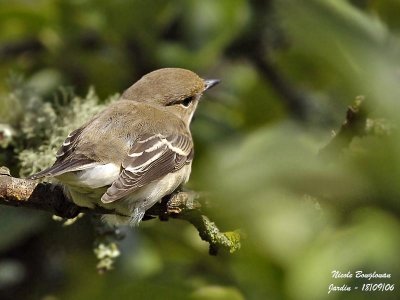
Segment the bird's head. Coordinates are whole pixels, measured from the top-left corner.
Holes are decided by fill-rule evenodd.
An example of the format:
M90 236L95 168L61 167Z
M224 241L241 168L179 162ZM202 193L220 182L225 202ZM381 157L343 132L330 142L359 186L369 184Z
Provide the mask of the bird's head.
M220 80L214 79L203 79L193 72L185 69L177 68L163 68L147 74L129 88L123 93L122 98L139 102L145 102L151 105L158 106L176 115L180 118L187 124L189 124L203 92L218 84Z

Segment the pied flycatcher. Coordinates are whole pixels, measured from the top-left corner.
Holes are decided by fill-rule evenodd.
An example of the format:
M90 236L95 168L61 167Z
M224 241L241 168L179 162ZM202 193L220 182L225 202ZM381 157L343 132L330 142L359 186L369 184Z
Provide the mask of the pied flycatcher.
M166 68L154 71L144 76L124 92L119 100L111 104L81 127L70 133L56 154L56 161L51 167L33 175L29 178L55 177L62 183L73 202L80 206L92 208L96 205L116 211L116 215L106 215L105 219L108 223L117 225L124 224L138 225L147 210L163 197L170 194L189 179L194 152L192 138L189 126L202 93L218 83L216 79L204 80L191 71L177 68Z

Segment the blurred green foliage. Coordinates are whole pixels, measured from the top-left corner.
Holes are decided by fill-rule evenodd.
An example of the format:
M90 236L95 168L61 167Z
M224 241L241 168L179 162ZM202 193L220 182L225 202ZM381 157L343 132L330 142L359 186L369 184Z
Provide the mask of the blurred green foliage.
M112 298L177 299L398 299L400 271L400 207L399 203L400 161L399 105L400 93L399 2L394 0L358 0L194 1L167 1L20 0L0 2L0 129L8 141L1 143L0 164L11 168L14 176L27 175L51 163L54 152L67 133L115 98L108 97L122 91L148 71L165 66L189 68L203 76L221 78L223 83L205 95L191 129L196 142L196 157L189 187L209 192L213 204L206 214L224 230L240 229L247 235L238 254L211 257L193 227L178 220L143 222L138 229L125 228L127 237L121 242L122 255L113 272L100 277L95 271L96 262L92 251L93 233L89 220L85 219L65 228L52 221L47 214L19 209L0 208L0 299L108 299ZM356 133L345 146L323 156L318 153L331 140L331 131L339 128L345 119L347 106L359 95L366 96L362 107L367 118L363 134ZM391 279L334 279L331 274L335 269L342 272L391 273ZM394 292L361 292L362 283L396 283ZM352 292L327 292L330 284L352 286Z

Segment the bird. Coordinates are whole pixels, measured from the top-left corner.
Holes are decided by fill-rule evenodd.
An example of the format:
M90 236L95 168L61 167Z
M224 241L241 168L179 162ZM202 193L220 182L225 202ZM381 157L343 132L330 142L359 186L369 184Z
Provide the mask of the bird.
M144 216L146 211L165 196L171 194L189 180L194 153L194 147L190 127L191 121L203 93L221 81L217 79L203 79L192 71L180 68L163 68L148 73L122 93L119 99L97 114L79 128L71 132L66 138L56 154L56 160L52 166L33 175L28 179L39 179L45 177L54 177L63 185L66 196L79 206L93 208L99 206L114 212L103 216L104 221L112 225L126 225L137 226Z

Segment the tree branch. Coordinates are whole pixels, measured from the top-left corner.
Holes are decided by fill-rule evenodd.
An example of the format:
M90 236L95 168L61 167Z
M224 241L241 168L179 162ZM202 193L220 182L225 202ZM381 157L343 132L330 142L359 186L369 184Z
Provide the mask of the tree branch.
M364 96L358 96L352 104L348 108L346 113L346 117L339 130L333 132L333 136L327 145L320 149L319 154L323 157L334 154L338 154L342 148L347 147L349 143L350 143L354 136L361 136L366 134L366 124L367 118L365 113L362 109L362 104L364 100Z
M68 199L63 192L62 186L44 182L40 183L32 180L12 177L6 167L0 167L0 205L4 205L18 207L24 207L47 211L62 218L71 219L77 217L79 213L86 213L94 215L115 214L115 211L106 209L98 206L93 209L78 206ZM144 221L158 216L161 220L166 220L170 217L185 220L191 223L198 231L201 238L210 244L210 254L216 255L218 250L222 249L232 253L240 248L240 236L238 232L221 232L214 223L209 220L207 216L203 215L201 210L202 204L198 201L199 195L192 191L178 191L165 197L160 203L156 203L153 207L146 211Z
M275 92L286 107L289 114L296 120L304 123L310 120L316 109L306 93L294 85L291 81L275 62L273 54L276 49L287 47L288 43L283 30L276 15L273 1L268 1L252 0L248 2L251 7L252 17L247 27L232 43L226 50L227 55L234 58L246 58L254 67Z

